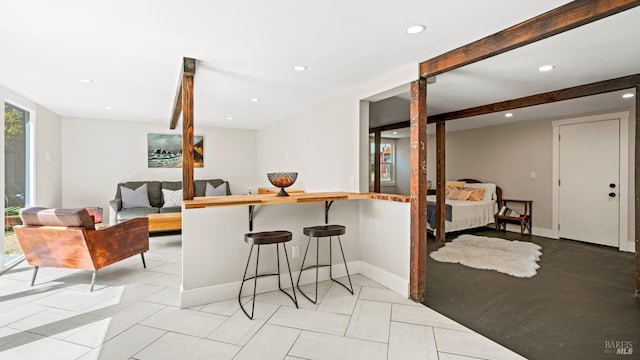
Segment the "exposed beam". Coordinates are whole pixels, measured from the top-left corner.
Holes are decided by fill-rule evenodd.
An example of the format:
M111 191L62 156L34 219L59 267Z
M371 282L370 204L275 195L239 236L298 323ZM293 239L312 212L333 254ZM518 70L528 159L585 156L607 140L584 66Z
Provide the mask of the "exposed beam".
M443 73L526 45L604 18L640 5L640 0L576 0L501 31L428 60L421 63L419 69L420 77L428 77Z
M635 235L636 269L635 284L636 296L640 296L640 125L640 85L635 87L635 118L636 122L635 133L635 206Z
M181 113L183 108L182 94L183 84L183 77L188 76L192 77L195 75L196 67L196 59L184 57L182 66L178 81L177 91L174 100L174 104L172 114L170 121L170 129L175 129Z
M436 230L435 237L437 242L445 243L445 210L446 188L446 155L445 151L446 137L446 121L440 121L436 123L436 215Z
M381 191L380 175L381 155L380 149L381 145L381 131L376 131L374 135L374 165L373 163L374 169L374 187L373 192L380 193Z
M427 156L426 144L427 138L426 130L427 122L426 110L427 102L427 83L425 78L411 82L410 123L410 190L411 202L410 209L411 213L410 230L411 237L410 256L410 298L417 302L421 302L425 299L426 291L427 226L427 190L426 186L427 182L426 166Z
M389 124L384 125L372 128L369 129L369 133L374 133L377 131L383 132L386 131L393 130L410 127L410 120L406 120L408 121L405 121Z
M428 123L433 123L439 121L445 121L481 115L527 107L572 99L632 88L640 83L640 74L635 74L627 76L573 87L524 97L516 99L489 104L452 112L429 116Z

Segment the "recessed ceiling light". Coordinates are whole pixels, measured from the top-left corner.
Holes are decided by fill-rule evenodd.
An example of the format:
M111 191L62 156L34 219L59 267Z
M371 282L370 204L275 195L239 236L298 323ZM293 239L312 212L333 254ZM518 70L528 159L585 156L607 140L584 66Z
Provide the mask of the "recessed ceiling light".
M632 93L626 93L621 96L624 98L633 98L634 96L634 94Z
M393 135L397 135L398 133L399 132L395 131L394 130Z
M260 102L260 99L258 98L252 98L251 101L253 102L257 102L255 103Z
M93 83L93 80L84 78L81 78L77 80L80 81L80 82L88 84Z
M422 32L426 29L426 26L422 25L414 25L407 28L406 31L409 34L418 34Z
M547 72L552 70L556 68L555 67L554 65L543 65L545 66L540 66L538 69L538 71L543 72Z
M229 116L228 118L227 116L227 120L233 120L233 117Z
M298 65L299 66L294 66L293 70L294 69L296 71L303 71L307 70L307 67L306 66Z
M113 107L111 106L105 106L105 109L108 110L113 110Z
M513 113L506 113L504 116L508 118L513 117Z

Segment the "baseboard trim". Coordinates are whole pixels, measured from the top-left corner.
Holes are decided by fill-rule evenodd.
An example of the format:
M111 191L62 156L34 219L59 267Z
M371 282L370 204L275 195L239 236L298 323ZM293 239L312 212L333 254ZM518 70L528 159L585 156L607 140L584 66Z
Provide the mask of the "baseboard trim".
M233 282L187 290L180 286L180 308L187 308L215 302L236 299L242 281L235 281ZM351 261L347 263L351 275L361 274L387 287L393 291L403 296L408 297L409 282L398 277L384 270L361 261ZM277 276L261 278L258 282L256 294L278 290L278 285ZM315 281L315 270L306 270L300 280L300 285L312 283ZM333 274L334 278L346 276L345 268L341 264L333 265ZM329 269L325 267L319 269L318 277L320 281L329 280ZM290 281L288 273L279 275L283 288L290 288ZM247 282L243 290L243 296L248 295L252 295L253 289L253 285ZM292 272L294 284L297 280L299 272Z
M557 233L550 229L536 227L532 227L532 235L550 238L553 239L558 239L557 237ZM520 227L519 225L511 224L506 224L507 226L506 227L507 231L511 232L520 233Z
M360 274L361 274L381 284L395 292L409 299L409 281L401 278L397 276L379 268L369 264L365 262L361 262L360 269Z

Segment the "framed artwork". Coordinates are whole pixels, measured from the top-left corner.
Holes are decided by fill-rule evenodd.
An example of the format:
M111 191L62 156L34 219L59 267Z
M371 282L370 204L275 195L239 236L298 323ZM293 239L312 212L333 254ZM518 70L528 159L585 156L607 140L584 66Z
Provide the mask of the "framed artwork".
M182 168L182 135L170 134L147 134L148 154L148 168ZM194 138L194 167L204 167L204 155L203 136L196 135Z

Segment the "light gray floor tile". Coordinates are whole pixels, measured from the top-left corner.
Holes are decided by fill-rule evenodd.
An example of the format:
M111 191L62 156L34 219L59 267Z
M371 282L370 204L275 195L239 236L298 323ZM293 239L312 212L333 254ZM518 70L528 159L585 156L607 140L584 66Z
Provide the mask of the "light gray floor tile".
M158 292L145 299L145 301L160 304L178 307L180 304L180 292L178 288L166 288Z
M49 308L45 306L28 303L16 307L12 309L5 309L4 305L3 303L2 311L0 311L0 327L2 327L25 318L33 315L43 311L49 309Z
M97 292L90 292L70 290L63 290L52 295L39 299L34 302L35 304L78 312L83 312L90 308L107 300L108 297L103 296Z
M165 289L166 288L157 285L139 284L132 284L124 286L113 286L106 290L110 291L114 294L109 299L88 309L93 314L101 316L110 316L146 298L156 293Z
M525 358L506 348L478 334L471 332L440 328L434 328L435 335L438 351L455 354L486 359L501 360L525 359Z
M267 360L279 360L286 356L300 334L302 330L288 328L266 324L260 330L243 348L233 360L252 360L256 359Z
M288 307L280 307L276 313L271 318L267 323L306 330L338 335L344 336L350 317L346 315L319 312L311 310L290 308Z
M242 347L234 345L227 344L211 340L181 334L167 333L134 356L136 359L145 360L172 360L176 359L211 360L225 360L232 359Z
M214 303L208 304L200 309L200 311L222 315L227 316L232 316L236 312L240 310L240 307L237 299L228 300ZM241 299L244 305L252 303L250 297L246 297Z
M292 356L309 359L325 360L374 360L378 359L383 360L387 359L387 345L380 343L325 334L303 331L298 339L289 353Z
M257 302L262 302L292 307L296 306L291 299L281 292L282 291L277 290L257 295ZM298 307L308 309L316 309L317 305L314 304L308 300L296 289L296 298L298 302ZM293 295L291 288L287 288L289 289L285 289L292 297ZM250 297L246 297L246 298L250 300Z
M99 346L103 343L118 335L148 317L164 308L166 306L145 302L139 302L130 306L111 316L86 326L73 334L65 338L65 340L82 345L88 346L94 348Z
M70 343L50 337L41 336L36 334L6 329L0 329L0 342L3 346L0 346L0 358L5 359L36 360L46 359L61 360L76 359L91 350L90 348L75 344Z
M130 358L152 343L166 333L166 331L161 330L144 326L136 325L124 332L108 341L101 346L91 351L77 360L99 360L126 359Z
M168 274L181 275L182 271L182 265L180 264L168 263L164 263L160 265L155 267L150 271L164 273Z
M392 322L389 343L389 349L388 360L422 359L427 360L438 360L438 356L434 332L432 327L409 324Z
M351 320L347 329L346 336L360 339L387 343L389 340L389 333L391 318L391 304L364 300L359 300L356 305Z
M327 280L318 282L318 292L317 303L319 304L333 283L331 280ZM308 296L312 299L316 298L315 297L315 282L310 283L302 285L299 288ZM311 275L314 271L312 270L307 272ZM298 288L295 289L298 290Z
M242 311L237 311L211 334L207 338L228 343L239 345L245 345L259 330L263 325L274 313L278 309L277 305L265 303L256 303L254 319L250 320ZM250 305L248 305L247 310L250 314Z
M154 258L155 261L158 261L168 263L182 264L182 255L180 254L162 254L159 256Z
M469 331L467 328L437 312L425 306L419 306L421 307L393 304L392 315L392 321L402 322L407 323L452 329L464 331Z
M205 337L211 333L227 319L227 317L215 314L185 309L181 309L166 307L140 322L139 324L192 336Z
M351 315L356 304L361 287L356 285L353 286L354 293L353 295L347 290L339 284L333 283L317 308L318 311L336 313L348 315Z
M287 356L283 359L286 360L306 360L301 358L291 356Z
M363 300L368 300L408 305L419 306L424 306L419 303L415 303L409 299L403 297L393 291L386 288L368 287L364 286L360 293L359 298Z
M80 314L65 310L51 308L11 324L7 327L41 335L53 337L59 339L64 339L85 327L99 321L104 318L87 314Z
M353 285L365 286L372 287L385 288L384 286L370 279L363 275L359 274L354 274L356 275L351 275L351 281ZM337 280L342 282L347 285L349 284L349 280L346 276L345 277L337 278Z
M446 353L442 352L438 352L439 360L484 360L475 357L471 357L453 354Z

